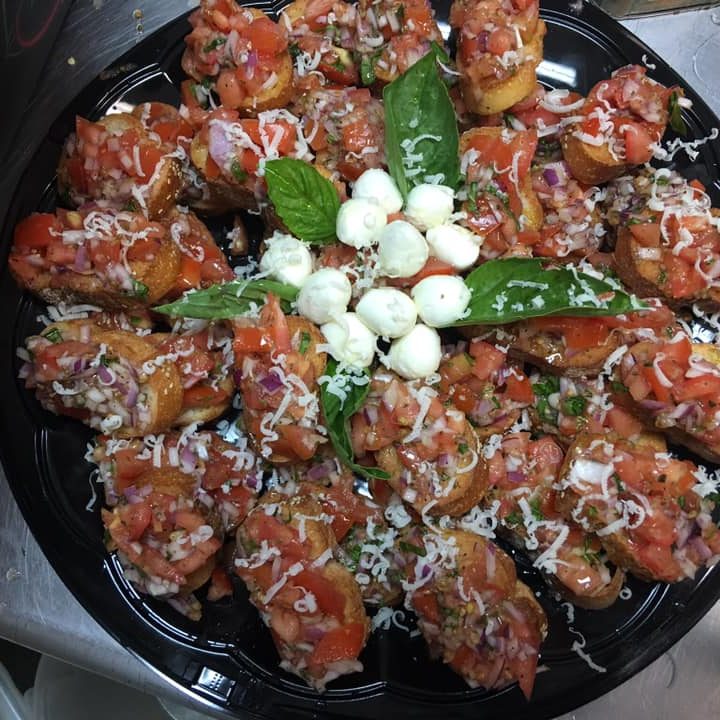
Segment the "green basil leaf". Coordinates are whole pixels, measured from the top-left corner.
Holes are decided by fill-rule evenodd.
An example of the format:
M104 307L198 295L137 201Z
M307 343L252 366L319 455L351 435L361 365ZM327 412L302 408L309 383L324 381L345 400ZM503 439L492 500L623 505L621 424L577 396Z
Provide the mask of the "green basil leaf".
M687 127L682 117L682 111L678 102L679 96L678 92L673 92L670 97L668 102L669 124L674 131L683 136L687 135Z
M325 178L311 165L303 161L290 158L283 158L265 162L265 178L268 188L268 194L278 215L292 234L309 243L323 244L333 242L336 236L336 220L340 205L338 194L333 184Z
M280 299L284 311L290 312L290 303L297 298L298 289L292 286L269 280L237 280L215 285L207 289L187 292L177 301L153 308L154 311L176 317L185 317L214 320L227 319L242 315L250 311L253 305L264 305L267 294L272 293Z
M362 84L366 86L370 86L375 83L376 80L375 67L379 58L382 53L382 50L378 50L370 55L363 55L360 62L360 76Z
M647 309L647 305L620 289L619 282L607 276L602 280L572 268L558 266L546 267L543 260L535 258L510 258L491 260L481 265L468 275L465 281L472 294L467 315L452 325L503 324L534 317L553 315L576 316L606 316Z
M347 396L343 399L328 391L329 382L321 383L320 401L329 437L340 460L352 471L371 479L388 479L389 475L385 472L378 468L364 466L356 463L350 438L349 425L350 419L362 406L368 394L369 390L369 373L366 369L364 373L368 381L363 384L353 383L352 376L340 369L337 360L329 358L326 368L325 374L331 378L334 385L340 384L335 379L345 374L346 379L342 386L347 389Z
M431 51L406 72L384 88L383 94L385 115L385 146L389 170L404 197L416 185L426 182L428 177L441 184L456 188L460 177L459 148L459 136L454 108L446 87L439 74L437 59L446 56L441 48L434 42Z

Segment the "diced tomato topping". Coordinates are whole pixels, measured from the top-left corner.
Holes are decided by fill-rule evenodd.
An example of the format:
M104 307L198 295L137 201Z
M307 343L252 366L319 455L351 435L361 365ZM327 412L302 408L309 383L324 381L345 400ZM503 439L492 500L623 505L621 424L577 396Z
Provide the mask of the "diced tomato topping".
M334 584L323 575L321 571L317 570L302 570L293 580L294 585L303 587L315 596L319 608L324 614L336 617L341 623L345 618L345 596L336 588Z
M643 164L649 161L652 157L652 146L654 139L646 127L641 124L622 119L622 127L624 128L625 152L627 161L632 164Z
M439 605L435 594L431 591L423 592L421 591L414 594L412 600L413 607L419 615L425 618L431 623L439 625L441 621Z
M62 225L53 214L45 213L36 213L24 219L16 226L14 234L14 246L18 249L43 249L57 240L57 234L62 231Z
M472 340L469 350L469 353L475 360L472 372L479 380L487 380L494 373L501 369L506 361L506 355L502 352L490 344L479 340Z
M149 502L143 502L123 505L118 508L118 516L126 530L130 541L134 541L140 538L150 524L152 517L152 511Z
M214 388L208 385L202 384L197 384L184 391L182 404L183 408L200 408L218 404L227 398L227 392L223 389L218 387Z
M606 342L609 336L609 328L604 318L584 318L551 316L535 318L528 321L531 327L538 331L559 334L564 340L568 350L581 350L596 347Z
M630 231L634 239L640 244L646 247L659 247L661 242L661 229L659 223L638 223L629 226Z
M679 386L673 387L673 394L678 402L682 402L691 400L712 399L720 398L720 377L709 374L704 374L697 377L685 379Z
M534 395L531 382L527 376L522 375L520 380L515 374L510 374L506 381L506 394L512 401L527 403L532 403L534 399Z
M360 623L352 623L329 631L319 641L309 659L310 666L318 666L340 661L354 659L360 654L365 638L365 627Z

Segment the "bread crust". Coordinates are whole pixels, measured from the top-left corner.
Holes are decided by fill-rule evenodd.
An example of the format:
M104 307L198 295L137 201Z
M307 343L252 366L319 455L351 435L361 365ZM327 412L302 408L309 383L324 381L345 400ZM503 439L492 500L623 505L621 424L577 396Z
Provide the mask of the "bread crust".
M568 164L574 177L584 183L591 185L598 185L609 181L626 173L632 166L612 156L606 144L598 146L590 145L573 134L580 128L576 123L567 127L561 137L561 146L564 159Z
M544 35L547 29L544 21L539 20L534 34L524 47L524 57L533 57L518 67L517 72L509 78L501 80L490 78L479 85L470 80L465 72L462 61L458 58L458 68L461 73L460 86L463 99L468 110L478 115L491 115L505 111L532 93L537 82L536 69L542 60L543 54Z

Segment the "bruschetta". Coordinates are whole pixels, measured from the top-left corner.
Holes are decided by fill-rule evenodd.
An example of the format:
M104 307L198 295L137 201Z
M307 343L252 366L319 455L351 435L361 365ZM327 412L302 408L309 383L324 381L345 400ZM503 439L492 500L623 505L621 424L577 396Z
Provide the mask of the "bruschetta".
M341 0L294 0L282 10L279 22L288 31L290 52L294 62L294 85L300 94L329 85L347 87L358 86L360 82L358 55L354 51L357 40L356 28L358 8Z
M460 410L465 413L481 440L491 435L504 432L519 420L524 409L533 403L533 390L529 379L519 364L509 361L503 348L481 340L472 340L467 348L451 353L441 364L439 371L441 378L438 389Z
M142 213L88 207L77 211L57 210L55 214L36 213L23 220L15 229L13 245L8 263L12 273L21 286L35 293L47 302L88 303L115 310L146 307L157 302L171 291L177 282L181 266L182 254L167 228L158 222L148 221Z
M539 232L543 222L543 211L533 187L530 169L537 144L537 136L534 130L518 132L498 127L482 127L468 131L460 138L461 169L465 177L465 193L467 197L462 208L466 215L463 224L482 238L481 256L489 259L510 253L526 255L531 253L531 246L540 239Z
M193 476L171 468L160 469L152 468L135 478L130 500L123 496L111 510L102 510L102 517L107 536L106 546L109 551L118 551L125 576L142 592L167 599L178 595L185 596L184 611L192 620L200 620L201 607L191 594L209 580L216 563L216 556L222 545L221 535L209 524L207 509L196 501Z
M672 97L683 93L679 88L667 88L647 77L645 66L629 65L614 72L610 78L595 85L588 95L585 103L578 113L581 119L565 128L561 140L563 155L573 174L580 181L592 185L606 182L624 174L630 167L646 163L652 158L654 149L662 137L669 119L669 104Z
M168 430L176 421L182 408L183 389L180 374L174 362L163 357L154 344L147 339L126 331L100 329L90 321L78 320L51 324L38 335L26 339L26 362L19 373L28 388L32 388L43 407L57 414L75 417L100 432L121 437L133 437Z
M720 353L716 345L693 343L681 332L667 341L647 341L638 343L629 348L622 360L615 368L612 400L637 416L647 427L664 433L675 442L683 445L712 462L720 462L720 422L717 415L717 404L720 393Z
M671 336L678 327L673 313L661 303L650 303L650 307L646 310L615 316L581 317L565 316L549 316L533 318L512 325L508 331L514 337L509 343L509 354L516 359L529 362L546 371L569 377L596 376L602 372L611 355L623 344L645 337L655 338Z
M517 579L514 563L501 549L486 539L465 531L434 532L422 527L415 527L406 535L408 578L406 582L407 604L418 615L418 625L429 647L431 656L438 657L458 674L473 688L500 689L517 681L526 698L530 698L536 673L540 645L547 632L547 620L544 612L530 589Z
M714 563L720 551L720 533L714 523L707 521L715 505L693 490L699 483L698 468L691 461L672 458L661 435L645 434L632 441L617 438L610 434L596 436L587 434L578 438L569 449L559 480L560 493L557 506L565 517L576 522L599 537L612 562L646 581L677 582L694 576L699 567Z
M460 74L460 85L465 105L474 113L485 116L503 112L533 92L537 82L536 70L543 57L543 42L546 31L545 23L539 17L539 3L535 0L514 0L508 3L497 0L456 0L451 7L450 25L458 31L457 67Z
M245 428L252 438L257 450L265 459L277 464L308 461L327 440L325 428L321 424L317 380L322 376L326 363L326 354L317 348L324 341L317 326L302 318L285 316L276 297L269 296L258 321L236 320L234 326L234 349L237 372L236 380L242 396Z
M417 382L404 382L390 373L379 371L373 377L369 394L364 406L351 420L353 447L357 458L372 452L378 466L389 474L388 484L420 514L457 516L463 514L479 501L487 487L487 468L479 449L477 436L465 415L451 404L445 405L441 402L438 391L428 386L419 386Z
M283 26L273 21L258 8L242 7L233 0L202 0L200 7L190 17L192 32L185 38L186 48L182 58L182 67L186 74L217 93L224 108L239 111L248 117L267 110L285 107L294 95L292 58L289 54L287 32Z
M182 175L180 165L176 159L167 155L158 136L151 136L138 119L131 114L119 113L106 116L95 122L76 116L76 132L70 135L64 144L58 168L58 187L60 195L71 205L80 206L92 201L102 201L104 206L133 210L145 214L151 219L159 219L174 206L182 188Z
M614 254L618 274L624 283L641 297L660 297L674 308L696 304L711 310L720 309L720 211L713 209L703 186L697 180L689 183L675 173L658 169L629 184L633 189L640 188L647 193L639 196L635 193L623 203L622 196L627 181L616 183L614 205L622 208L618 215Z
M102 435L96 442L90 459L99 467L98 479L103 485L106 505L112 508L124 501L132 503L137 501L140 489L144 486L143 477L148 473L166 472L179 479L178 471L186 476L186 496L197 501L206 510L207 522L218 532L233 532L255 504L262 485L262 469L260 459L251 451L246 436L240 436L235 444L228 443L214 433L186 427L183 431L178 431L132 439L117 439Z
M358 658L368 636L369 625L358 586L350 572L333 558L335 542L331 527L323 520L322 507L315 499L298 495L290 498L270 491L248 516L237 532L237 553L234 563L236 572L248 586L251 601L258 609L270 629L281 660L281 668L300 677L317 690L323 691L327 683L342 675L363 670Z
M316 155L315 164L318 169L330 174L332 180L338 177L346 181L355 181L366 169L382 167L386 164L384 132L384 113L382 103L371 95L368 89L344 88L340 89L320 89L312 91L300 98L294 105L295 112L302 117L307 140Z
M161 357L175 363L181 378L183 394L181 411L173 424L181 426L197 423L206 423L220 416L229 408L234 390L234 382L229 371L233 367L232 336L230 329L218 324L211 324L206 329L180 333L153 333L146 338L157 348Z
M260 163L266 160L287 156L309 160L312 155L298 117L284 109L259 113L257 118L240 119L236 111L221 108L210 113L206 121L194 137L190 149L191 161L208 184L217 201L224 202L235 208L257 209L258 203L266 198L265 182L258 174Z
M534 566L542 572L544 579L574 605L589 609L602 609L612 605L625 581L624 571L608 566L607 557L598 538L586 532L575 522L565 520L556 508L557 491L554 486L564 459L564 453L558 444L548 436L532 441L529 433L515 433L495 437L493 442L488 444L486 454L493 453L488 461L491 488L483 503L490 508L497 502L496 516L500 522L500 533L532 558Z

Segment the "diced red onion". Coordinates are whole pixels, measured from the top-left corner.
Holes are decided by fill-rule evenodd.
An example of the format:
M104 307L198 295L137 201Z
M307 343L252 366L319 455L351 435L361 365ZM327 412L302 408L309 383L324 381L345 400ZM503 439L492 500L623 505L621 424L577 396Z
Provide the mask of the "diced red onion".
M695 549L702 561L705 561L711 558L713 554L712 551L700 536L695 536L688 541L688 545Z
M523 472L517 471L507 471L507 477L508 481L515 484L523 484L526 480L526 476Z
M258 381L269 394L273 394L283 387L283 383L277 374L271 371Z
M664 409L666 406L666 404L662 402L654 400L645 399L638 401L639 405L644 408L653 411L658 411Z
M307 473L308 478L313 481L318 481L322 479L327 478L330 470L327 464L323 462L310 468Z
M369 425L373 425L377 423L379 418L379 412L377 407L373 404L368 404L363 410L363 414L365 419Z
M559 184L560 181L557 172L552 168L546 168L543 172L543 176L549 186L553 187Z

